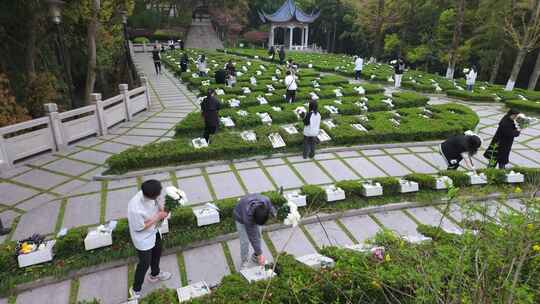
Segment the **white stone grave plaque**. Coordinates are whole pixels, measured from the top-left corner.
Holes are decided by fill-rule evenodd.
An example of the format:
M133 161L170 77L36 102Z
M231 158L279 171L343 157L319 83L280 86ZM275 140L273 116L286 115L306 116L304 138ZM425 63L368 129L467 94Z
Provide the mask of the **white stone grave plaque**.
M325 190L327 202L329 202L343 200L346 198L344 190L340 188L335 186L336 185L332 185L327 187L326 186Z
M334 260L330 258L317 253L313 253L315 254L311 254L295 258L298 259L296 260L312 268L316 269L327 268L331 268L335 266L335 264Z
M250 283L256 282L259 281L267 280L277 275L275 273L272 269L266 270L265 270L264 266L255 266L255 267L243 269L239 271L245 279Z
M177 291L178 299L180 303L188 301L195 298L201 297L210 293L210 289L205 281L201 281L184 287L178 288Z
M283 139L279 133L272 133L268 135L268 139L269 139L271 143L273 148L278 148L285 147L286 145Z
M400 179L399 182L399 192L402 193L406 193L417 192L419 189L419 184L415 182L402 179Z
M523 174L512 171L508 172L505 177L505 182L508 183L523 183L524 181L524 176Z
M24 254L19 254L17 258L18 258L18 263L20 268L23 268L29 266L51 261L54 255L53 250L56 240L47 241L40 245L38 249L32 252Z
M370 197L381 196L383 195L383 188L380 183L371 183L367 182L369 183L363 183L362 186L362 195L366 197Z
M299 191L291 191L293 192L286 193L285 196L287 202L293 203L297 206L299 207L303 207L307 205L306 196L307 195L301 195Z

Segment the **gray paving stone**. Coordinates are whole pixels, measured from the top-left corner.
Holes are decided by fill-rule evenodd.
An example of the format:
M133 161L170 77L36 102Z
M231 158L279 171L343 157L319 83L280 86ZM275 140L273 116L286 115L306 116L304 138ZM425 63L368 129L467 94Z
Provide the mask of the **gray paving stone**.
M433 153L420 153L416 155L419 156L430 164L436 168L440 170L446 170L447 166L446 162L443 158L440 153L436 152L431 152Z
M517 211L524 212L526 212L527 208L527 206L519 199L509 199L503 203Z
M387 153L392 154L403 154L410 153L404 148L386 148L388 149L384 149Z
M203 172L202 171L200 168L194 168L192 169L188 169L176 171L176 173L175 173L177 178L192 176L199 175Z
M399 155L394 155L395 158L411 170L411 171L419 173L433 174L438 172L440 170L438 170L413 154L401 154Z
M478 202L475 207L478 211L480 214L489 216L490 217L496 219L502 214L500 213L509 213L510 209L504 205L500 204L496 201L486 201L484 202Z
M79 280L79 287L77 301L92 301L94 298L98 300L103 304L117 304L127 300L128 280L128 271L127 266L124 266L98 272L80 277Z
M351 233L358 242L363 243L367 240L375 236L381 229L381 227L367 215L362 215L360 216L356 216L341 218L340 220L344 225Z
M104 143L96 146L93 148L102 151L116 154L124 151L130 148L131 146L123 144L112 142L106 142Z
M237 180L235 175L231 172L222 173L209 175L209 179L215 192L217 199L221 199L240 196L245 194L241 186Z
M193 177L178 179L178 184L179 188L185 192L188 198L188 204L194 204L213 201L211 194L205 180L201 175Z
M272 190L275 190L274 186L261 169L255 168L257 169L252 169L242 170L238 171L241 178L249 193L259 193Z
M310 160L306 159L305 159L301 156L293 156L291 157L287 157L287 159L290 163L305 162Z
M509 158L511 163L519 166L532 167L537 167L540 165L539 164L531 160L520 155L513 151L512 151Z
M327 246L343 246L353 244L353 242L347 235L338 225L335 221L327 221L325 222L315 223L307 225L305 227L314 240L318 247L321 248Z
M135 128L126 133L128 135L135 135L140 136L138 135L145 136L152 136L159 137L165 134L166 132L165 130L157 129L143 129Z
M165 288L176 289L182 286L181 281L181 277L179 272L179 268L176 254L173 254L161 257L160 264L160 270L170 272L172 275L170 280L152 283L147 280L143 284L141 292L143 296L148 294L160 288ZM149 275L151 270L149 268L147 275Z
M17 297L16 304L69 304L70 286L70 281L64 281L59 283L48 285L30 290L22 293Z
M239 239L234 239L227 242L228 247L231 254L234 265L236 270L240 270L241 264L240 248L240 244ZM263 254L268 262L273 262L273 258L272 255L265 242L262 239L262 248ZM253 254L253 250L250 245L250 255Z
M156 137L140 136L130 136L124 135L114 139L114 142L116 142L131 145L139 146L147 144L156 140Z
M416 229L416 223L411 219L407 215L400 211L391 211L387 212L375 213L374 216L387 228L394 231L398 234L404 236L420 236Z
M97 181L93 182L88 182L78 188L73 190L70 194L71 195L76 195L90 193L98 192L102 190L102 185L101 181Z
M376 166L367 159L365 158L349 158L344 160L357 172L364 178L367 179L386 176L386 174Z
M286 165L281 166L266 167L266 169L278 187L282 187L286 189L297 188L303 185L302 181L299 179L291 169L291 168Z
M137 126L137 128L150 129L155 129L168 130L175 126L175 123L154 122L153 122L145 122Z
M32 189L21 186L15 184L4 182L0 182L0 192L1 194L0 199L0 203L4 205L12 206L18 202L25 200L32 196L36 195L38 192Z
M52 200L58 198L54 196L46 193L43 193L39 195L25 200L23 202L16 205L17 208L27 211L37 208Z
M526 157L532 160L536 160L540 161L540 152L530 149L528 149L524 151L517 151L516 154L518 154L524 157ZM513 147L518 146L515 143Z
M373 156L375 157L370 157L371 162L372 161L381 168L385 171L391 176L403 176L408 174L411 172L408 169L396 161L392 158L388 156Z
M97 167L97 168L82 175L79 177L89 180L93 180L94 176L100 175L108 168L102 167Z
M81 187L87 184L89 182L78 180L72 180L52 189L51 191L55 193L57 193L63 196L67 195L71 193Z
M409 147L408 149L412 151L413 152L417 152L415 153L422 152L432 152L432 150L428 147L422 146L418 146L420 147Z
M10 210L7 210L0 213L0 219L1 219L4 226L6 227L10 227L13 223L14 219L18 217L20 214L14 211Z
M69 178L64 176L37 169L35 169L14 178L13 180L42 189L49 189L55 186L68 180Z
M267 166L280 165L285 164L285 161L283 159L279 158L274 158L272 159L267 159L261 160L261 162L263 166Z
M331 160L320 161L321 166L337 181L348 180L354 180L360 178L340 160L335 159Z
M450 232L462 229L456 225L447 218L442 216L442 215L438 210L433 207L420 207L418 208L411 208L406 210L411 213L415 218L424 224L437 227L440 224L442 228L446 231ZM442 217L442 222L440 221Z
M68 159L60 159L52 163L45 165L44 168L54 171L70 175L77 176L94 168L96 166L88 164Z
M317 253L315 249L308 240L307 238L299 227L289 228L273 231L268 233L269 236L277 251L280 252L284 251L295 256L301 256L313 253Z
M0 177L8 179L28 171L32 169L31 168L26 166L27 165L17 165L19 166L15 166L14 168L3 171L0 173Z
M207 167L205 168L207 173L209 174L214 173L222 172L226 172L231 170L229 165L227 164L225 165L218 165Z
M48 154L44 154L30 158L27 160L20 162L23 164L30 164L34 166L41 166L56 160L60 158L50 153L46 153Z
M105 219L108 221L112 219L118 219L127 217L127 210L128 204L131 199L138 191L138 188L132 187L107 192L107 198L105 214Z
M255 161L248 161L244 162L236 163L233 165L235 166L237 170L245 169L254 168L258 167L258 163Z
M314 158L316 160L325 160L334 159L336 156L332 153L324 153L320 154L316 154Z
M224 276L230 273L228 265L225 258L221 244L216 244L188 250L183 253L186 266L187 277L188 281L187 284L191 284L200 281L204 280L210 285L215 285L219 283Z
M163 181L168 180L172 177L171 176L169 172L163 172L154 174L148 175L146 175L142 176L142 181L153 180Z
M311 162L305 163L298 163L293 165L300 174L307 184L311 184L315 185L332 183L332 179L329 178L315 163Z
M35 233L46 234L52 233L54 231L59 212L60 205L60 201L54 201L43 205L24 214L21 218L13 235L12 239L16 240L20 240L30 236Z
M71 156L69 157L76 159L85 161L97 164L104 164L105 162L112 154L90 150L85 150L83 151L78 153Z
M483 217L478 213L470 208L470 206L463 208L459 205L455 204L451 204L448 209L447 214L459 223L463 221L464 220L482 220ZM445 205L440 206L442 212L445 212L446 206L447 205Z
M375 149L373 150L361 150L361 153L366 156L383 155L385 155L385 152L382 150Z
M342 152L336 152L337 155L342 158L355 157L356 157L360 156L359 152L355 151L344 151Z
M137 186L137 182L136 178L128 178L124 179L114 180L109 180L108 183L108 189L115 189L120 188Z
M100 222L101 194L90 194L92 195L81 196L68 199L64 213L64 218L63 222L62 227L70 228L80 226L96 224Z

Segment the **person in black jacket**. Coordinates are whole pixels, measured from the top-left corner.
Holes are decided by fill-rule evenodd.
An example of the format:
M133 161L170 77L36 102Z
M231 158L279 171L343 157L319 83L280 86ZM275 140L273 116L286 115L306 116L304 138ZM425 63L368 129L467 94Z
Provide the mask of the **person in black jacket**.
M215 80L216 84L225 84L226 82L227 75L224 69L220 69L215 72Z
M157 45L156 45L153 50L152 53L152 57L153 59L156 72L156 74L161 74L161 58L159 50Z
M219 124L219 117L218 112L220 108L220 104L219 100L215 96L215 91L212 89L208 89L207 95L201 104L201 109L205 124L205 128L203 136L209 144L210 143L209 138L211 134L215 134L218 128Z
M189 59L186 53L184 53L181 58L180 63L181 70L182 72L186 72L188 67L189 61Z
M402 78L405 68L405 62L402 57L399 57L396 62L394 66L395 89L396 88L400 88L401 86L401 82Z
M272 63L273 62L275 58L275 54L276 52L274 46L271 46L268 51L268 54L271 59Z
M286 56L285 52L285 48L282 46L279 51L279 56L280 64L283 64L285 60Z
M448 170L457 170L460 165L460 162L465 158L466 167L464 168L474 171L476 170L472 161L472 157L476 154L482 143L481 139L478 135L466 132L465 135L461 135L453 136L443 142L440 146L440 151L443 157L446 161L448 165Z
M515 121L515 120L520 113L516 110L510 109L507 113L501 120L494 136L488 148L484 153L484 157L490 161L488 166L494 168L497 164L500 169L504 169L509 162L509 156L514 140L514 138L520 135L520 131Z

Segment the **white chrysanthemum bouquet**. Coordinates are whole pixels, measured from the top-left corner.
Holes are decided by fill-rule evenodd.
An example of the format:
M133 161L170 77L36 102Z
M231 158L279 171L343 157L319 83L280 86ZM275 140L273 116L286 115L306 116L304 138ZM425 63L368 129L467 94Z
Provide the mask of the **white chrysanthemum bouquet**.
M285 225L289 225L295 227L300 223L301 217L300 212L299 214L297 205L291 202L286 202L278 211L278 218L282 220Z
M167 212L171 212L175 209L181 206L184 206L187 202L187 197L184 191L180 190L174 186L170 186L166 188L165 203L164 207Z

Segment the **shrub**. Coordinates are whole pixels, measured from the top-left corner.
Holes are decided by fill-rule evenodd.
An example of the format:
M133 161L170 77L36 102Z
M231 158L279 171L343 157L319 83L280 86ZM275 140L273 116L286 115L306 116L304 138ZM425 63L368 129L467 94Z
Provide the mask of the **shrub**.
M362 193L362 184L358 181L349 180L345 181L341 181L336 183L336 186L344 190L346 194L346 197L349 197L353 195L356 196L360 196Z
M453 183L454 186L459 187L465 186L469 185L469 177L465 172L456 170L446 170L441 172L440 173L441 176L447 176L452 179Z
M489 184L501 184L505 183L506 174L506 170L502 170L494 168L489 168L485 169L479 170L479 172L484 172L486 176Z
M446 92L449 97L453 97L464 100L468 101L485 102L492 102L496 101L495 98L496 96L492 94L494 93L482 92L473 92L462 90L450 90Z
M318 186L312 185L304 185L302 188L302 194L307 196L306 200L309 205L319 205L323 204L326 200L326 196L325 191L324 189Z
M136 44L149 44L150 42L150 40L146 37L138 37L134 38L133 42Z
M384 195L394 195L399 194L399 181L397 178L391 177L380 177L378 178L374 178L373 181L375 183L380 183L383 188L383 191Z
M515 99L513 100L508 100L504 102L507 106L507 107L516 109L522 111L527 111L531 112L540 113L540 104L537 103L533 101Z
M434 176L427 174L418 173L414 173L406 176L405 177L406 180L413 181L418 183L420 188L434 189L436 183L436 179Z
M73 253L79 252L83 252L85 250L84 243L84 239L87 233L87 228L83 227L79 227L75 228L69 229L66 235L58 239L55 245L55 255L59 258L67 258L73 255Z

